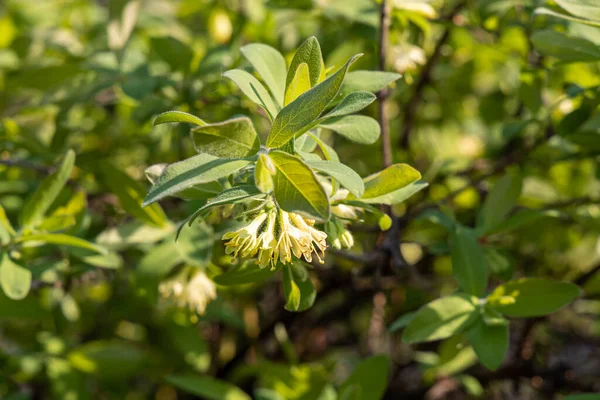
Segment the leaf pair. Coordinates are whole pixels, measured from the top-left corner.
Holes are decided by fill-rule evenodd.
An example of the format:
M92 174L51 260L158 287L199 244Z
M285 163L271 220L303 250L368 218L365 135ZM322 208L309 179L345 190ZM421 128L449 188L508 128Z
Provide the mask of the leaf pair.
M508 282L498 287L488 297L486 302L479 302L478 298L463 294L457 294L437 299L425 305L413 315L401 317L394 325L395 330L407 325L403 335L403 341L410 343L426 342L443 339L465 332L480 359L485 366L491 369L497 368L503 360L508 344L508 322L502 315L509 317L533 317L547 315L575 300L580 294L580 289L572 283L555 281L539 278L528 278Z

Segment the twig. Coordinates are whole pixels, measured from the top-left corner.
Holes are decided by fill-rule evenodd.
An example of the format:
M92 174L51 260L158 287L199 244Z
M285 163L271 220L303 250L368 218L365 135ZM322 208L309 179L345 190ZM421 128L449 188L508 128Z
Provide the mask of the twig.
M53 172L54 168L32 163L28 161L24 160L6 159L0 159L0 165L4 165L10 167L14 167L28 169L36 171L42 173L48 174Z
M393 161L388 116L386 106L386 101L389 96L389 88L385 88L378 92L379 105L379 124L381 128L381 140L382 146L383 166L386 167L392 165ZM387 60L387 51L390 21L390 7L387 0L383 0L380 9L379 53L379 71L385 71Z

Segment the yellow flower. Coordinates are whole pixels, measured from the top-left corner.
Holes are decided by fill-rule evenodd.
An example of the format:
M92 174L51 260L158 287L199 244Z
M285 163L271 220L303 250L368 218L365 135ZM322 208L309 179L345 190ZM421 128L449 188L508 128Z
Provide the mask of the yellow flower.
M223 236L223 240L229 240L225 244L227 253L236 256L240 254L244 257L257 256L257 264L262 268L269 266L273 269L278 262L284 264L291 263L294 257L299 259L304 258L308 263L312 261L313 253L315 253L319 262L323 263L324 254L327 247L327 234L315 228L313 220L306 219L300 215L273 208L265 212L263 211L246 226L236 231L227 233Z
M172 302L179 307L186 308L199 314L203 314L209 302L217 297L216 287L213 281L202 271L194 273L189 280L186 273L182 274L175 278L168 281L162 282L159 286L159 292L163 298Z
M275 236L275 226L277 218L277 214L276 210L271 210L268 215L267 223L265 228L258 238L260 247L258 253L258 258L257 263L262 269L270 265L274 268L274 262L273 257L277 242Z
M309 255L304 257L310 262L311 260L311 255L314 250L320 263L323 263L323 259L325 251L327 247L327 234L319 230L315 229L312 225L314 225L314 221L305 219L298 214L290 213L292 220L297 227L301 230L305 232L309 235L312 242ZM318 249L318 252L314 247L315 244ZM319 257L319 250L321 254Z
M236 231L227 233L223 235L222 240L229 240L229 242L225 243L226 247L226 254L234 253L235 258L241 252L243 257L253 256L258 252L259 246L259 241L257 235L261 226L267 217L266 212L261 212L251 223Z

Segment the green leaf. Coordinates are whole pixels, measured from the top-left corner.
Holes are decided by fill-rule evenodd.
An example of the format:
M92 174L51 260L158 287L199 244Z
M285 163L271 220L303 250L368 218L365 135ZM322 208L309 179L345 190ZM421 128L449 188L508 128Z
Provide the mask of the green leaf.
M386 356L382 355L378 355L369 358L361 362L353 371L349 378L344 382L340 388L340 393L344 393L349 387L353 386L357 387L359 395L355 397L351 397L352 399L369 400L376 400L382 398L388 385L390 359Z
M411 322L414 317L416 313L414 312L410 312L412 313L408 313L401 316L392 323L388 328L389 332L394 332L404 328Z
M479 243L474 231L457 223L454 230L451 234L450 244L452 263L452 271L460 287L467 293L477 296L481 296L485 293L488 282L488 272L487 259L483 248Z
M311 88L312 87L316 86L324 75L324 65L320 45L316 37L312 36L304 41L296 51L288 69L286 79L286 92L292 81L300 64L304 63L307 64L309 71Z
M516 204L520 196L522 188L522 176L516 171L512 171L507 173L501 178L496 183L488 195L479 212L477 223L478 227L482 227L485 229L492 229L506 220L506 217Z
M525 278L517 280L511 281L497 287L488 297L488 302L494 309L507 316L512 317L531 317L547 315L565 306L573 301L580 296L581 292L579 287L573 283L556 281L540 278Z
M428 376L429 375L436 377L444 377L453 376L464 371L477 363L477 357L472 347L468 346L464 347L460 346L462 340L461 336L456 338L451 338L440 345L440 352L447 351L446 349L441 349L447 344L451 345L454 348L444 356L440 357L440 363L432 366L424 371L424 375Z
M600 22L600 4L595 0L555 0L555 3L573 15L582 18L594 20Z
M235 69L224 72L223 75L234 82L238 87L249 99L263 108L269 115L271 119L274 119L278 114L279 109L273 101L273 99L261 83L256 78L246 71Z
M499 368L505 357L509 344L509 324L505 319L504 323L491 324L487 324L483 318L480 318L468 332L467 335L481 363L490 370L495 370Z
M400 78L400 74L389 72L377 71L359 70L357 71L353 71L348 73L342 87L341 92L345 94L357 91L363 91L375 93L389 86L393 82Z
M275 148L283 146L291 139L311 129L319 116L331 101L337 94L349 67L361 55L357 55L349 59L347 63L334 74L307 92L304 93L281 110L273 122L266 144L268 148Z
M13 300L20 300L26 297L29 292L31 285L32 275L30 270L19 265L12 261L7 252L0 254L0 285L6 296Z
M144 222L161 228L167 224L167 217L159 204L153 204L143 209L142 205L146 191L145 187L125 173L117 169L108 163L103 161L98 170L98 174L103 182L118 198L120 204L126 212Z
M186 363L199 372L206 373L210 367L211 363L211 350L208 344L203 338L202 332L198 330L195 324L181 324L173 322L168 322L161 331L164 336L160 344L167 352L174 350Z
M270 90L280 107L283 103L285 89L284 85L286 80L287 69L285 60L279 51L267 45L258 43L253 43L245 46L240 49L241 52L259 74Z
M14 300L9 298L0 291L0 321L14 320L22 323L25 321L35 321L36 324L44 321L49 321L52 319L50 311L44 302L32 295L20 300Z
M223 191L213 198L209 200L193 214L187 224L191 226L197 217L213 207L229 204L239 203L245 201L257 199L265 195L259 191L257 187L250 185L243 185L241 186L236 186Z
M513 261L506 255L494 248L486 247L484 250L486 255L487 263L490 269L490 272L504 280L511 280L514 270Z
M452 295L437 299L420 308L405 330L402 338L405 343L414 343L432 341L447 338L457 333L463 332L479 315L477 309L467 295Z
M255 390L254 394L255 400L286 400L286 399L274 390L264 388L260 388Z
M200 153L204 153L219 157L230 158L242 158L256 154L260 149L260 142L253 125L250 119L246 117L239 117L218 123L206 125L192 130L192 136L196 150Z
M495 226L485 230L483 233L486 235L490 235L498 233L505 233L519 228L525 225L530 225L539 219L545 217L557 217L561 214L554 210L520 210L499 223Z
M186 73L190 71L193 58L194 58L194 54L191 48L177 39L170 36L165 36L163 37L155 37L150 39L150 44L152 49L159 57L170 65L173 70L177 70Z
M212 280L216 283L223 286L228 286L262 282L272 277L277 273L278 269L261 268L253 262L245 262L231 269L220 275L215 276Z
M596 27L600 27L600 21L594 21L587 19L573 17L569 15L556 12L552 10L542 7L534 9L534 15L547 15L574 22L581 23L587 25Z
M167 376L166 381L170 384L189 393L208 400L252 400L250 396L237 387L224 381L213 378L209 376L200 376L188 374L184 375L171 375Z
M561 400L600 400L600 394L598 393L585 393L583 394L579 394L563 396Z
M591 41L577 37L571 37L557 31L550 30L539 31L532 35L531 39L537 51L546 56L550 56L555 57L565 62L595 62L600 60L600 47Z
M291 212L298 212L322 220L328 220L330 213L329 201L326 193L312 169L299 158L281 151L275 151L268 154L276 168L276 174L273 179L274 187L274 195L280 207L286 211Z
M207 123L201 119L191 114L185 112L177 111L168 111L158 115L153 122L153 126L155 126L166 123L188 123L196 125L201 126L207 125Z
M123 265L123 260L119 254L113 252L109 252L102 254L98 254L97 252L84 249L77 247L72 247L68 249L69 253L73 255L84 263L91 266L108 269L120 269Z
M109 48L113 50L119 50L123 48L127 42L135 26L138 16L141 4L141 0L117 1L121 7L114 7L115 1L111 2L109 9L109 22L107 26L107 32Z
M96 375L103 379L118 382L122 379L128 379L136 374L141 372L148 360L148 356L144 351L132 344L123 340L99 341L90 341L72 350L67 357L71 364L77 369L85 373Z
M365 191L360 200L365 203L388 204L395 204L401 202L407 197L405 192L401 191L417 181L422 177L418 171L406 164L395 164L387 168L364 179ZM349 201L357 198L351 194L348 198Z
M563 135L570 141L578 145L589 152L600 151L600 114L593 114L587 121L578 127L575 131L571 131L567 134Z
M252 161L240 159L223 159L207 154L200 154L198 155L176 163L168 165L152 187L146 197L142 205L144 207L164 198L182 191L195 185L200 184L208 183L227 176L235 172L248 165Z
M212 226L205 223L200 223L193 225L180 234L177 240L177 248L181 256L181 259L188 264L202 268L204 268L210 260L212 256L213 245L216 239Z
M344 116L355 113L362 110L372 103L376 100L376 96L369 92L359 92L361 91L351 93L347 96L333 109L323 117L319 119L322 121L326 121L332 118Z
M188 200L205 200L210 198L221 192L223 188L218 181L215 181L206 183L195 185L173 195L177 197ZM163 163L161 164L156 164L149 167L144 171L146 176L153 185L158 179L168 164Z
M327 174L335 179L355 196L359 198L364 194L364 184L362 178L352 169L341 163L333 161L307 161L306 164L310 167L320 172Z
M269 193L273 191L273 176L276 172L275 166L267 154L260 154L255 167L255 171L254 175L255 183L258 189L263 193Z
M323 141L322 141L320 137L314 135L310 132L309 132L305 135L309 137L315 142L322 152L326 159L326 160L330 161L339 162L339 157L333 148L332 148Z
M312 307L316 298L316 290L305 267L298 263L294 263L289 265L284 266L282 279L283 289L286 300L285 310L299 312L304 311Z
M5 212L4 208L0 204L0 232L6 232L7 234L11 236L15 236L16 232L12 226L12 225Z
M311 89L309 70L307 63L301 63L298 67L294 76L290 83L287 87L285 93L284 105L287 105L293 101L303 93L304 93Z
M482 397L485 392L485 390L479 381L475 377L468 375L459 375L455 377L461 384L464 388L466 393L470 396L477 398Z
M143 279L157 281L168 274L173 267L182 261L182 257L175 241L170 239L167 239L161 244L153 246L141 259L137 265L136 274Z
M60 233L41 233L37 234L31 234L19 237L16 243L22 243L28 246L34 246L48 244L62 245L79 248L90 250L100 254L107 254L107 250L104 248L88 241L74 236Z
M75 160L75 154L72 150L68 150L62 162L54 173L45 178L33 194L27 201L23 207L21 214L21 219L23 227L31 227L40 222L46 212L58 196L67 182L73 168Z
M441 209L426 209L419 215L418 219L421 220L421 219L430 221L433 223L440 225L445 228L448 232L452 232L455 228L456 221L455 221L453 216L449 215Z
M361 115L349 115L349 116L327 119L318 126L334 131L349 140L361 144L374 144L379 138L381 131L379 123L373 118Z

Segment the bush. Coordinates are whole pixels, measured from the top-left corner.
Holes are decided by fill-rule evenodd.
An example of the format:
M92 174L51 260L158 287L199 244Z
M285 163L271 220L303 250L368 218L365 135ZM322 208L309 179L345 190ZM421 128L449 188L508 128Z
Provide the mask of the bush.
M0 397L8 399L201 398L223 400L456 398L599 399L598 302L600 279L600 119L600 7L587 0L558 0L540 7L533 2L395 1L382 0L274 1L111 0L106 2L9 0L0 6L0 292Z

